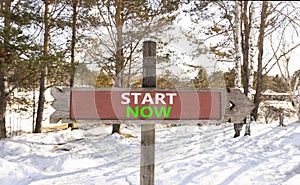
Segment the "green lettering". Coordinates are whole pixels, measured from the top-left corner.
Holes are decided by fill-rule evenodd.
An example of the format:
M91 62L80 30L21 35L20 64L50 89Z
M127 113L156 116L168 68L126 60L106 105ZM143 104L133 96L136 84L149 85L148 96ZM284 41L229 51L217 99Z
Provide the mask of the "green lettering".
M151 107L149 106L143 106L140 110L140 115L144 118L149 118L153 115L153 111ZM148 109L149 111L149 112L146 116L145 112L145 109Z
M168 118L170 115L170 114L172 107L170 106L168 106L168 110L166 112L166 107L160 107L160 108L159 112L157 107L154 107L154 110L157 118L161 118L163 113L164 117L164 118Z
M133 110L131 106L127 106L126 109L126 117L129 118L130 118L130 113L136 118L138 118L138 113L139 109L138 111L138 106L135 106L135 110Z
M134 107L134 110L131 106L127 106L126 109L126 117L129 118L132 116L136 118L138 118L140 112L140 116L144 118L149 118L153 116L153 109L149 106L143 106L139 111L139 107L137 106ZM172 108L173 107L169 106L168 107L166 111L166 107L162 107L158 108L157 106L154 106L154 111L157 118L169 118ZM145 113L146 110L150 111L147 113Z

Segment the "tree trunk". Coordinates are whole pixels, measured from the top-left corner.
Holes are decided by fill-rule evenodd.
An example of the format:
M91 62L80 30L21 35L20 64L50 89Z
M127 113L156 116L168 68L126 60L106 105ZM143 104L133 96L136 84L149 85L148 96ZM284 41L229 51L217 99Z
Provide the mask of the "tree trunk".
M297 76L296 79L292 92L292 97L289 98L294 100L294 105L293 105L296 111L297 109L298 111L298 103L299 105L299 109L300 107L300 97L299 99L300 93L299 95L300 90L299 88L300 86L298 86L299 84L299 80L300 76ZM295 94L298 89L298 99L297 99ZM290 86L292 86L291 84Z
M240 13L241 15L240 6L240 1L235 1L235 25L234 23L235 28L234 32L235 46L236 53L235 60L235 87L240 89L241 87L241 63L242 59L241 50L241 30L240 26L241 24Z
M292 104L292 105L295 109L296 111L297 109L297 103L295 93L295 89L292 85L292 80L290 76L290 75L288 75L288 79L287 81L289 94L289 98ZM296 86L298 82L298 78L295 82L295 84ZM287 71L288 69L288 64L287 66ZM287 73L289 74L289 72Z
M4 70L3 69L3 64L2 66L0 62L0 139L2 139L6 138L6 125L5 118L7 103L8 91L8 87L7 78Z
M36 95L35 90L36 92L36 87L34 83L34 86L32 90L33 90L33 101L32 112L33 110L32 117L32 133L34 133L36 123L35 125L36 108Z
M243 81L244 93L247 97L248 92L249 78L249 39L250 31L248 17L248 1L243 1L243 12L242 14L244 27L243 38L243 59Z
M262 67L263 53L263 47L265 31L267 15L268 3L268 1L263 1L262 4L261 16L261 20L259 32L258 45L257 43L258 49L258 62L257 75L257 79L256 92L254 100L255 107L253 111L253 115L256 120L258 117L258 110L260 102L261 95L263 83Z
M40 78L40 85L39 96L38 105L36 122L35 133L41 133L42 124L45 101L46 80L47 72L47 66L45 61L42 61L42 68ZM50 0L45 0L45 4L44 21L45 26L44 41L44 52L43 54L45 59L48 54L50 45Z
M34 133L41 133L42 124L43 118L44 107L45 101L45 89L46 74L45 69L42 69L41 75L40 78L40 88L39 92L38 107L37 111L36 124L35 128Z
M242 85L241 84L241 75L242 77L241 68L242 59L241 46L242 46L241 43L242 40L241 35L241 2L239 1L235 1L235 21L234 26L235 26L234 30L235 48L236 52L235 61L235 87L241 89ZM240 136L240 132L242 128L243 124L244 123L234 123L234 127L235 133L234 138Z
M254 8L254 3L256 2L251 2L250 6L249 17L249 50L250 48L249 57L249 78L248 91L247 95L251 102L252 98L252 94L254 78L254 44L253 46L254 40L254 13L255 9ZM245 135L251 135L250 125L251 119L251 115L248 115L246 118L246 122Z
M77 19L77 12L78 0L72 0L72 6L73 10L72 19L72 30L71 47L71 68L70 83L70 87L73 87L74 85L74 79L76 67L75 60L75 53L76 39L76 35L77 23L76 25Z
M243 124L241 123L237 124L239 123L235 123L234 126L235 133L234 138L241 136L240 135L241 129L242 131Z
M124 65L124 56L122 46L123 48L123 26L124 22L121 14L123 10L123 4L122 0L118 0L120 1L116 1L116 12L115 17L117 34L116 47L116 55L115 76L115 87L122 87L122 79L123 77L122 72ZM112 134L116 133L120 133L120 123L118 124L113 124Z
M4 17L4 31L5 29L4 38L4 48L2 48L3 52L3 56L0 56L0 139L2 139L6 138L6 123L5 118L7 106L7 102L9 94L9 89L7 71L7 66L5 65L8 65L10 59L7 55L8 48L10 40L10 19L9 15L6 14ZM10 12L11 6L11 0L6 0L5 3L5 10L6 12Z
M254 19L255 3L253 0L250 5L249 20L249 29L250 27L249 34L249 50L250 48L249 57L249 76L248 93L248 97L251 101L252 97L253 90L254 76L254 63L255 47L253 43L254 43L255 36L254 31Z
M71 29L72 27L71 47L71 69L69 83L70 88L74 87L74 81L76 68L75 57L75 52L76 40L77 22L77 12L78 0L72 0L72 24ZM72 123L68 123L68 128L74 128L74 124Z

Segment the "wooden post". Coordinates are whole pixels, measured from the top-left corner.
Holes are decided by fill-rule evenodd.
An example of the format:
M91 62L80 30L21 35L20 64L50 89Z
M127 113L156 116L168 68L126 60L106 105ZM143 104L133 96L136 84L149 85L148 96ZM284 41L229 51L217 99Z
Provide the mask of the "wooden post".
M284 120L284 114L282 109L279 115L279 126L284 127L285 127L284 122L283 124Z
M154 185L154 179L155 157L155 124L154 123L150 124L141 124L141 150L140 173L140 185ZM143 44L143 75L142 88L156 88L156 43L152 41L145 41Z
M283 126L283 112L281 111L279 115L279 126Z

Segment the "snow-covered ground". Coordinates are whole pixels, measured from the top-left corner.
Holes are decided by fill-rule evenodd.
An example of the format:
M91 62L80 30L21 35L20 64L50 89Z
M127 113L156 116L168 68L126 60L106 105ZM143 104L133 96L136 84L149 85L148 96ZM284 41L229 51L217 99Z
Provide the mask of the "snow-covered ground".
M33 104L34 100L36 102L35 111L36 112L39 93L38 91L33 92L31 91L24 92L15 90L13 98L15 99L14 103L9 105L7 108L6 117L6 125L9 137L10 136L16 135L16 132L32 132L33 128L33 122L36 118L36 114L35 112L35 117L33 119ZM51 95L51 90L52 89L48 88L45 93L46 100L45 107L43 114L43 118L42 125L46 127L49 126L54 125L50 123L50 116L55 110L51 105L54 99ZM35 94L35 99L34 97Z
M257 185L282 184L286 185L299 184L300 180L300 122L285 122L286 127L278 127L278 122L271 124L260 124L252 123L252 136L246 137L232 138L234 133L232 124L228 124L204 126L184 126L168 128L156 128L156 147L155 184L162 185L185 185L190 184L199 185L230 184L241 185L253 184ZM76 130L64 130L39 134L25 134L4 140L0 140L0 185L22 184L41 185L49 184L70 185L79 184L112 185L134 185L139 184L140 156L140 128L136 126L123 125L122 131L138 136L129 138L118 135L111 135L111 126L99 125L82 125Z

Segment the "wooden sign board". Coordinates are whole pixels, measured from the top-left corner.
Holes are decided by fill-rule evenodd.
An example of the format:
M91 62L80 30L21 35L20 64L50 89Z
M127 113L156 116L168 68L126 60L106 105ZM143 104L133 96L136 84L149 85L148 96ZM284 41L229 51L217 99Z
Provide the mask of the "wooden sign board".
M104 90L97 90L93 91L89 90L82 90L74 89L71 94L70 117L72 119L83 119L116 120L179 120L183 119L185 120L189 119L200 120L218 120L222 119L222 115L221 111L222 107L221 98L221 92L201 91L194 92L190 91L162 90L155 90L151 91L147 90L138 90L132 89L127 91L121 90L110 91Z
M254 107L247 97L237 89L230 89L227 91L223 89L135 89L88 89L74 88L72 89L52 90L52 94L55 100L52 106L57 110L51 117L54 122L60 119L83 120L199 120L217 122L224 122L229 121L237 123L242 121L251 111Z

